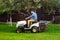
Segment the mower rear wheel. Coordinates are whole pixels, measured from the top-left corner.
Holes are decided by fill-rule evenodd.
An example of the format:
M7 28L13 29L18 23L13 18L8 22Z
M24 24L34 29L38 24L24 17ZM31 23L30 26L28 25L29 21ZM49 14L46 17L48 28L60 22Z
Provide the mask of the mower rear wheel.
M33 28L32 26L31 32L35 33L38 32L38 29L35 25Z

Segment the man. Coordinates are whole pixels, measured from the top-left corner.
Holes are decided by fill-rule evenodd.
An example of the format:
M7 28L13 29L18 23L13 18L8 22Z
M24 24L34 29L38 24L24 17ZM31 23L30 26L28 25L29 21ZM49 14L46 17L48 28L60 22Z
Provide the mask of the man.
M31 9L31 14L33 14L25 19L29 19L28 22L28 27L31 25L29 24L35 21L37 21L37 14L34 9Z

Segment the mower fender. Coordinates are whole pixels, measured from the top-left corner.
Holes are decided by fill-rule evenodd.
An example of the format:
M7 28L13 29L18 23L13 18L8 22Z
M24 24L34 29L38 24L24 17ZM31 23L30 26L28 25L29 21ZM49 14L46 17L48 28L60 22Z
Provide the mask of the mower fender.
M35 23L31 25L30 28L30 29L34 26L39 27L39 23Z

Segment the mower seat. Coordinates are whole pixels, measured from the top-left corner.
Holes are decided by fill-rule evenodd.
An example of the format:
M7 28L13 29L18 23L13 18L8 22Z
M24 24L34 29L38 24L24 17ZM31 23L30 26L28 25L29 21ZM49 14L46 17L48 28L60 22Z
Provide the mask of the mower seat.
M33 22L32 21L32 25L34 23L37 23L37 21Z
M38 22L36 21L35 21L30 24L36 23Z

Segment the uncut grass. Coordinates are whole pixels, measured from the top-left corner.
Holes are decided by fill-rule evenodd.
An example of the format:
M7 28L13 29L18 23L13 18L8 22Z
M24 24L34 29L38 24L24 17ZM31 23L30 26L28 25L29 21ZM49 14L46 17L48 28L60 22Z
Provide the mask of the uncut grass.
M0 24L0 40L60 40L60 25L58 24L49 24L48 26L48 30L45 31L40 33L29 33L31 32L23 33L16 33L16 26L15 28L16 25L14 23L12 27L8 26L10 25L4 24Z

